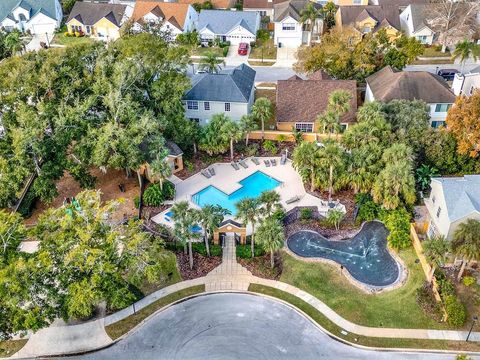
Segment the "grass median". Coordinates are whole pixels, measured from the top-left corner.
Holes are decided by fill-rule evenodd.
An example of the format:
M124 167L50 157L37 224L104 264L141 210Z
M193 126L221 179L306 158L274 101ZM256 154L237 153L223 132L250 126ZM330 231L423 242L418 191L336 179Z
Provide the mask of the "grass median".
M361 336L353 333L342 333L343 329L338 326L330 320L318 310L303 300L291 294L278 289L258 284L250 284L248 291L269 296L280 299L292 305L302 311L323 328L332 334L348 342L369 347L386 348L399 348L422 349L440 350L463 351L480 351L480 344L472 342L419 339L382 338Z
M27 339L23 339L21 340L12 340L0 341L0 358L7 358L11 356L17 352L22 348L24 347L28 340Z
M158 300L138 311L134 314L122 320L105 327L106 332L113 340L117 339L132 329L149 316L164 307L177 301L187 297L205 292L205 285L199 285L197 286L193 286L168 295Z

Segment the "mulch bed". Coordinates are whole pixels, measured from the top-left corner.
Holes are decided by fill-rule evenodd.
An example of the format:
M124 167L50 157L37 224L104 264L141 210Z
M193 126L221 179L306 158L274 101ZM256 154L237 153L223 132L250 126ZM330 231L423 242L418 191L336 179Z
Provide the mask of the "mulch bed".
M293 223L286 226L285 229L286 238L287 238L294 233L303 230L309 230L317 232L321 235L330 240L339 240L348 239L354 236L360 230L360 226L354 226L353 224L345 223L341 226L339 230L332 228L327 227L319 221L315 220L311 220L307 221L298 220Z
M268 254L251 259L247 259L237 258L238 263L249 270L253 275L259 277L273 280L277 280L280 278L282 271L282 263L281 256L277 253L275 256L275 265L274 269L271 269L270 264L270 255Z
M197 278L202 277L206 275L215 268L221 264L222 260L221 256L215 257L205 257L197 253L193 253L194 264L193 269L190 269L189 262L189 255L182 252L176 252L177 262L181 276L183 280L188 280Z

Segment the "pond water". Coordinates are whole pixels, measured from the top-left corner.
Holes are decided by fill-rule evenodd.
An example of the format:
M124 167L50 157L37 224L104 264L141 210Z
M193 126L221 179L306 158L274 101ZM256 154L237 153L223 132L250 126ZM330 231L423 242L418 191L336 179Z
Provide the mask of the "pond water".
M331 241L316 232L305 230L300 231L293 234L288 238L287 243L288 248L297 255L306 258L323 258L335 261L346 268L353 278L365 284L375 287L386 287L396 282L399 277L400 269L397 262L388 251L387 246L387 239L388 231L382 223L377 221L372 221L364 224L361 230L357 235L350 239L338 241Z

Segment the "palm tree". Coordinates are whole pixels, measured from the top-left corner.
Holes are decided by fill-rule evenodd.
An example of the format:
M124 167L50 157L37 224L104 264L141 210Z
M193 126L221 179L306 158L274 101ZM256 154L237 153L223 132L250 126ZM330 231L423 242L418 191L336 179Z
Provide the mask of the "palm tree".
M345 213L340 210L334 209L330 209L327 214L326 222L330 225L335 227L335 228L338 232L341 221L345 218Z
M192 231L192 229L196 222L197 214L190 207L188 201L181 201L173 205L172 209L174 224L174 235L185 247L188 242L189 265L191 270L193 267L193 260L192 243L192 239L197 237L198 235Z
M310 42L312 41L313 37L313 33L315 28L316 20L321 17L321 11L315 7L315 6L312 2L308 2L308 3L304 9L300 11L300 22L303 24L309 24L310 30Z
M248 146L249 142L249 138L250 132L255 130L259 127L258 126L254 119L251 115L245 115L241 117L239 125L241 129L245 134L245 145Z
M298 146L297 146L293 152L292 159L294 168L299 172L305 182L310 177L310 191L314 192L315 188L315 179L316 169L318 166L320 157L319 152L318 146L314 143L307 142L303 142Z
M236 203L235 205L237 212L236 217L242 221L246 227L250 222L252 226L251 243L251 251L252 259L254 256L254 249L255 229L255 225L258 219L259 215L259 203L258 199L250 198L244 198Z
M475 63L480 56L480 46L476 44L465 39L457 44L451 58L455 59L459 58L462 65L462 74L463 72L465 63L471 56Z
M458 275L457 280L460 280L463 274L466 264L470 261L480 259L480 220L468 219L467 221L460 224L455 231L452 243L453 252L458 256L462 256L463 258L462 266Z
M172 168L170 164L165 160L165 157L160 154L159 154L154 161L151 162L149 166L150 172L153 178L158 179L160 187L163 191L163 184L165 179L169 178L172 174Z
M318 116L317 119L319 126L323 128L323 133L328 132L330 137L330 133L338 133L340 129L340 118L344 115L349 111L351 106L350 103L352 96L348 91L342 90L335 90L330 94L326 111Z
M243 136L243 132L239 125L235 122L231 120L229 120L222 125L221 132L222 136L224 136L226 140L228 140L230 144L230 155L232 161L234 157L234 143L240 140Z
M281 208L280 199L280 194L275 191L276 190L272 190L270 191L266 191L262 192L259 198L259 201L262 207L261 208L261 214L267 218L269 218L275 211L276 210Z
M219 73L221 69L221 65L225 65L225 61L221 59L213 52L209 51L204 54L200 61L199 68L201 70L205 70L211 73Z
M437 176L438 174L438 170L434 167L424 164L423 164L416 170L417 182L419 186L422 191L426 190L430 187L431 178Z
M424 254L429 261L433 264L431 275L429 280L431 281L436 267L441 267L447 258L447 254L451 251L451 243L443 236L435 236L423 242Z
M260 121L261 125L262 137L262 144L264 140L265 122L272 117L272 105L270 99L263 97L257 99L252 107L252 115L255 120Z
M319 162L320 166L327 168L329 173L328 180L328 190L329 194L328 201L330 202L332 198L333 190L334 171L336 167L344 165L344 150L336 143L332 141L328 141L325 146L320 152Z
M282 226L278 220L273 218L269 218L259 226L257 234L257 240L262 246L264 250L270 252L270 256L271 268L274 269L274 253L283 247L285 239L284 231Z
M328 134L329 139L332 133L336 133L339 132L340 128L340 119L337 115L337 114L332 111L327 110L327 111L318 115L316 120L318 128L322 128L322 132L323 134L328 133Z
M225 215L231 214L230 212L218 205L212 205L208 204L210 205L206 205L197 212L198 220L204 231L204 240L207 252L207 256L210 256L209 241L212 233L217 229L219 225L223 220Z
M350 158L347 175L350 185L353 189L355 194L359 192L370 192L371 188L380 169L379 162L381 155L382 148L376 143L372 142L372 143L363 145L352 149L350 153Z
M13 31L6 36L5 40L5 44L6 48L10 51L12 55L16 54L18 52L22 51L24 47L22 41L20 37L20 32L17 31Z

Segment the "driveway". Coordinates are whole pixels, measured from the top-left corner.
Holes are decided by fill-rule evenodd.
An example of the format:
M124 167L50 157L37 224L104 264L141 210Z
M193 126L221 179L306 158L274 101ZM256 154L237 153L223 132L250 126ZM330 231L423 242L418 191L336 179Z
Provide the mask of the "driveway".
M52 34L41 34L39 35L34 35L30 42L26 45L26 51L36 51L41 49L40 43L43 42L47 44L48 43L49 44L53 39L54 35ZM47 35L48 37L48 42L47 39Z
M248 56L250 52L250 47L249 45L248 54L246 55L239 55L238 53L238 49L239 45L232 45L229 47L229 51L225 60L227 66L237 66L242 64L243 63L248 64L247 59L248 61Z
M296 54L298 48L294 48L282 47L281 48L277 48L277 61L274 66L281 67L292 67L295 62L297 61Z
M114 360L133 359L137 360L166 359L323 359L407 360L412 359L453 360L456 356L448 354L373 351L360 349L337 342L324 333L316 326L293 309L277 301L249 294L222 293L197 297L171 307L155 315L133 334L114 345L101 351L72 358L82 360L110 359Z

